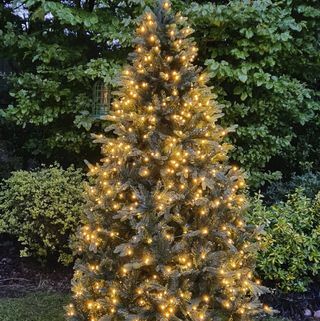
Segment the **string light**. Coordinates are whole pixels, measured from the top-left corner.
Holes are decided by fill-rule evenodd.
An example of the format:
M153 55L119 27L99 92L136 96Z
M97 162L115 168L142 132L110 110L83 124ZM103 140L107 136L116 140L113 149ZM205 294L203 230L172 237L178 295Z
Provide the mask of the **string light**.
M208 227L207 229L206 227L202 229L201 232L202 234L207 235L208 233Z
M170 8L170 3L168 2L164 2L163 4L163 8L167 10Z
M140 173L141 176L145 177L149 175L150 173L151 172L147 169L142 169Z

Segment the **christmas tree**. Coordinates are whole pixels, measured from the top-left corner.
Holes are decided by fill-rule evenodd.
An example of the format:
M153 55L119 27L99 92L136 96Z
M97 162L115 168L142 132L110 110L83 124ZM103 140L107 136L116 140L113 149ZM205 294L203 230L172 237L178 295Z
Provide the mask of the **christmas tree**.
M254 279L253 272L258 232L247 226L243 218L246 202L243 192L245 184L241 170L227 164L227 153L233 147L222 141L231 129L221 128L216 122L223 114L207 84L208 75L193 64L198 50L190 35L194 31L187 25L187 18L171 13L170 2L160 1L154 11L148 10L141 20L135 41L135 51L131 55L131 63L121 75L120 88L108 119L112 124L106 129L114 135L96 135L94 140L102 145L101 152L103 156L100 164L90 167L90 173L94 178L95 184L87 188L87 208L76 246L78 258L72 283L75 302L67 307L68 320L109 321L175 321L248 320L251 315L270 308L261 306L258 297L265 289Z

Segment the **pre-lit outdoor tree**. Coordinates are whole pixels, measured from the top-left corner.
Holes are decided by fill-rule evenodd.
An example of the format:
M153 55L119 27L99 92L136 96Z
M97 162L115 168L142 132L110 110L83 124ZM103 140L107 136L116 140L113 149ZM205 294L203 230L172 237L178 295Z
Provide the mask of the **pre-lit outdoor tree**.
M75 274L72 282L73 302L67 308L68 320L109 321L182 321L247 320L257 312L270 309L261 305L257 297L265 290L253 276L254 260L257 244L258 231L246 225L243 216L247 201L241 190L246 186L242 174L238 168L227 164L227 153L233 147L222 141L231 129L221 128L216 121L223 115L206 83L208 76L193 64L197 54L197 48L190 35L192 31L183 16L172 14L169 1L159 1L154 11L148 10L141 20L137 33L135 52L131 56L131 64L123 72L118 98L113 104L113 109L107 119L113 123L108 129L115 135L96 135L96 142L102 144L101 150L103 157L99 165L89 167L95 183L87 188L87 209L75 248L79 257L75 265Z

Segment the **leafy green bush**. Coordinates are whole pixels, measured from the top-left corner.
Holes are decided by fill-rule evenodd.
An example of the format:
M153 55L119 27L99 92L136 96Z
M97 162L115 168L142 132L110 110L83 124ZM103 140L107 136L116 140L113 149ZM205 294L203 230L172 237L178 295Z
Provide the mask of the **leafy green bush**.
M266 201L271 204L286 200L287 195L291 194L296 189L299 187L303 188L304 194L309 198L314 198L316 194L320 191L320 172L309 172L302 175L298 175L294 174L288 182L282 181L273 183L269 186L264 194Z
M247 170L251 187L258 187L264 183L280 178L281 174L305 169L301 167L307 160L315 166L319 166L318 158L314 152L319 144L316 140L320 128L318 119L320 107L316 83L319 79L319 48L318 31L320 12L320 3L312 0L287 0L279 2L271 1L242 1L234 0L221 5L207 1L193 4L186 10L195 28L200 50L200 57L213 77L212 84L218 96L218 101L225 105L223 125L238 124L237 131L231 136L232 142L237 148L233 151L233 159Z
M318 276L320 271L320 192L313 200L305 196L302 189L297 189L294 193L290 195L287 201L278 203L270 207L265 206L262 201L262 197L258 196L254 199L249 212L249 220L253 223L259 225L264 225L266 233L262 238L263 251L259 255L257 262L258 272L263 279L274 281L276 286L282 290L287 291L305 291L314 276Z
M173 6L188 16L196 32L195 39L200 49L197 64L207 67L213 77L211 83L215 88L218 101L225 104L223 125L238 124L238 129L231 137L233 144L237 146L233 153L233 159L244 167L250 175L250 186L255 187L289 173L304 170L301 164L311 162L314 169L320 169L318 153L320 146L319 87L320 65L319 34L320 0L285 0L281 1L263 0L244 1L234 0L172 0ZM131 49L131 42L137 18L146 5L153 4L153 0L105 1L100 5L98 0L86 1L49 1L33 0L24 2L24 9L30 11L24 17L14 14L14 6L0 6L0 50L9 59L18 63L17 72L9 78L11 101L9 107L0 111L6 121L29 131L21 150L26 151L27 157L32 153L44 162L49 158L74 163L83 158L98 159L99 149L94 148L88 131L91 126L93 131L100 132L102 123L96 121L91 115L94 82L99 79L112 86L116 85L115 76L126 61L127 54ZM55 19L45 19L49 12ZM4 0L9 4L13 1Z
M4 181L0 194L0 232L5 232L17 236L24 248L20 254L26 256L31 254L44 262L49 255L58 256L58 260L65 264L71 263L72 259L71 251L69 247L69 237L74 235L77 226L81 215L83 200L82 196L83 190L82 176L81 171L76 169L72 166L65 170L56 165L48 168L42 168L37 171L19 171L13 172L11 177Z

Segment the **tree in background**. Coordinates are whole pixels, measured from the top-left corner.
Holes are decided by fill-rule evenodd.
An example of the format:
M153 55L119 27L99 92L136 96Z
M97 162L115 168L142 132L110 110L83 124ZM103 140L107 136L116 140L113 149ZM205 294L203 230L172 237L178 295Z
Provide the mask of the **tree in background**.
M222 114L207 83L207 74L193 64L198 51L194 41L189 36L193 31L181 15L173 15L170 11L170 4L166 1L161 1L155 12L147 11L137 30L138 36L135 40L135 51L131 55L131 65L125 68L121 78L121 86L108 119L114 123L108 127L117 137L97 135L96 142L102 144L103 162L90 168L90 172L96 183L87 189L87 210L75 248L80 256L75 265L73 283L74 303L68 306L67 312L70 320L106 321L111 320L214 320L248 320L249 316L263 310L258 297L265 289L256 283L253 276L254 260L259 232L247 226L242 218L246 201L241 189L246 185L239 169L227 164L227 154L232 146L222 141L231 129L222 128L216 123Z
M43 160L47 159L72 162L77 160L79 154L88 158L93 148L88 132L92 125L96 131L101 130L101 124L92 116L93 96L93 88L96 81L101 80L105 85L114 84L113 78L126 57L131 37L128 32L132 29L135 16L139 14L141 5L130 1L121 1L117 2L88 0L84 1L17 1L18 8L14 9L11 0L6 4L4 12L14 12L15 22L6 14L1 22L1 35L0 48L16 65L17 72L11 79L11 87L12 104L1 112L6 121L12 121L24 128L28 138L23 148Z
M14 71L14 67L10 62L11 54L7 52L7 47L4 51L0 44L0 117L0 178L7 178L11 171L21 168L22 164L22 156L19 152L19 148L23 145L21 131L15 124L8 121L1 117L1 109L7 106L10 98L9 93L9 83L6 77L10 72ZM20 19L14 15L11 9L4 5L0 6L0 43L2 39L2 31L7 21L9 21L13 24L16 24L16 28L17 32L22 30L20 23Z
M237 145L237 149L231 153L232 160L240 164L248 171L250 184L256 187L283 174L288 175L295 171L301 172L307 169L319 170L318 154L320 147L317 139L319 131L319 30L320 4L317 0L253 1L244 2L236 0L226 1L186 1L174 0L173 5L186 14L197 31L196 38L200 49L199 65L208 65L218 102L226 105L223 125L238 124L238 130L230 136L231 142ZM136 18L150 1L139 0L113 1L94 0L78 1L50 1L30 0L21 2L29 15L17 22L17 16L8 13L14 11L9 5L13 1L9 1L4 14L1 10L0 34L0 50L19 64L19 72L12 80L12 105L2 113L6 121L14 122L26 132L21 138L26 155L34 154L43 161L60 160L69 162L84 158L94 159L98 154L89 141L89 129L99 132L102 124L91 117L93 85L99 78L106 84L114 85L114 78L131 48L131 31L135 24Z
M308 162L313 162L313 167L319 169L319 163L314 153L320 150L319 143L310 137L319 131L319 95L320 47L319 40L320 4L315 1L288 1L279 2L265 1L230 1L228 5L216 5L206 1L201 4L193 4L187 11L197 31L197 39L202 39L200 44L202 59L212 75L219 102L226 105L223 124L236 123L239 127L231 139L237 146L232 157L250 172L250 183L256 186L264 182L278 177L282 173L305 170Z

